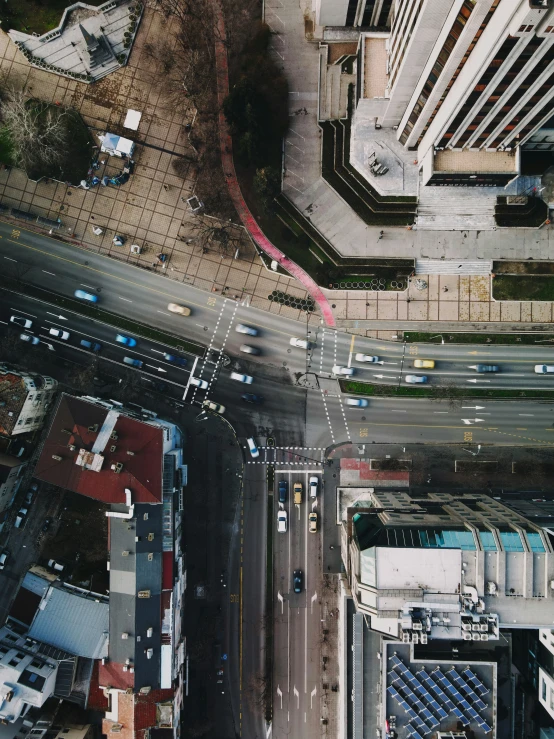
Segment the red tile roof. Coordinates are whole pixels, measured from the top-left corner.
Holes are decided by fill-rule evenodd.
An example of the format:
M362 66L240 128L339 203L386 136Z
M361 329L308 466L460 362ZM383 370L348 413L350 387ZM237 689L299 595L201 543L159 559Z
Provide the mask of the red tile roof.
M61 398L35 471L36 476L45 481L106 503L125 503L125 488L131 489L133 503L158 503L162 501L163 430L128 416L116 409L117 419L112 429L117 439L108 438L102 449L96 450L101 457L96 456L96 461L101 467L99 471L87 469L76 463L80 450L91 453L95 443L101 435L102 427L108 416L109 410L84 400L64 393ZM119 474L110 468L118 463L124 466ZM92 431L88 429L98 426L98 430Z
M104 687L110 687L125 690L134 686L134 673L128 671L123 671L123 665L115 662L108 661L104 664L99 664L98 673L99 684Z
M99 668L101 665L101 660L96 660L94 664L90 685L87 704L87 709L106 712L108 710L109 704L108 700L99 681Z

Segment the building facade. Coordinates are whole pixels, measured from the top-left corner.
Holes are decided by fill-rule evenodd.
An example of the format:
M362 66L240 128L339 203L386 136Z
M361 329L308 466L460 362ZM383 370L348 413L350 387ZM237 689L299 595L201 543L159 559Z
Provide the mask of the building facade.
M48 376L15 372L0 364L0 434L9 437L34 431L43 425L48 409L54 398L58 384L56 380Z
M0 513L2 513L11 503L19 487L22 477L22 473L26 466L26 462L17 457L0 453Z

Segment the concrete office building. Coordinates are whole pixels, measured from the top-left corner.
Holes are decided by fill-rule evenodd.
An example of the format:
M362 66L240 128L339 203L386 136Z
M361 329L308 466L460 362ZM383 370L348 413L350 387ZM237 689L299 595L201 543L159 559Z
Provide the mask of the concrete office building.
M48 376L13 371L5 365L0 365L0 435L8 437L33 431L41 427L43 423L50 405L57 391L58 382Z
M554 607L554 559L551 534L496 500L475 494L430 493L426 496L416 496L404 491L351 490L350 495L357 494L357 503L343 511L341 551L351 593L358 611L365 614L372 629L407 642L425 644L434 639L481 641L500 639L500 628L545 628L551 626Z

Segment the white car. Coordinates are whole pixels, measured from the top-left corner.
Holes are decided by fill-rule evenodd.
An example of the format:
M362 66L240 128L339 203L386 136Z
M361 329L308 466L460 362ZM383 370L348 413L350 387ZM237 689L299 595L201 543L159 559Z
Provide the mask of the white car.
M535 365L534 370L535 373L539 374L543 374L554 373L554 366L552 365Z
M357 361L369 363L375 363L379 361L379 357L375 356L372 356L361 353L357 353L356 355L355 353L355 360Z
M286 533L287 529L288 516L286 510L279 510L277 516L277 529L278 533Z
M174 303L169 303L167 306L168 311L174 313L180 314L184 316L190 316L191 311L189 307Z
M368 406L368 400L366 399L352 398L348 398L345 400L345 404L349 406L363 408Z
M204 400L202 404L203 407L223 415L225 411L225 407L224 406L213 401L208 400Z
M31 328L32 324L31 320L23 317L17 316L16 317L15 315L10 317L10 322L15 324L21 326L26 329Z
M246 334L252 336L258 336L258 329L247 325L241 324L236 324L235 330L239 333Z
M39 338L26 333L21 333L20 336L20 340L27 342L29 342L33 345L36 345L40 343L40 339Z
M56 328L50 328L49 333L51 335L60 339L64 340L68 340L70 336L69 332Z
M313 499L317 497L319 483L319 479L315 476L311 476L309 479L309 497Z
M253 377L248 375L243 374L234 372L231 372L230 375L231 379L242 382L248 384L252 384L253 380Z
M250 451L252 457L255 458L259 457L259 451L253 438L249 437L248 439L247 437L247 444Z
M341 365L335 365L332 369L333 374L338 375L351 376L355 374L355 368L351 367L339 366Z
M295 347L304 349L308 350L313 346L308 340L294 337L292 337L289 342L290 345Z
M412 384L427 383L428 379L426 375L421 375L423 376L410 374L405 376L405 380L408 384Z
M190 384L194 386L198 387L202 389L207 389L208 387L208 382L205 380L198 378L194 377L190 377Z

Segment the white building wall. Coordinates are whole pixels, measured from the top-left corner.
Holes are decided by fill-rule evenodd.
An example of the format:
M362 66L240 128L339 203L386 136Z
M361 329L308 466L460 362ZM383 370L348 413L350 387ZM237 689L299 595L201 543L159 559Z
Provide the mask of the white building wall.
M12 436L17 434L26 433L37 429L42 426L48 408L55 394L58 385L57 381L50 377L46 376L41 376L42 384L38 388L35 382L33 376L21 373L20 375L25 383L28 393L27 397L15 424Z
M548 714L554 719L554 678L551 676L540 667L539 668L539 701Z
M316 20L316 25L329 26L345 26L348 7L348 0L316 0L315 8Z

